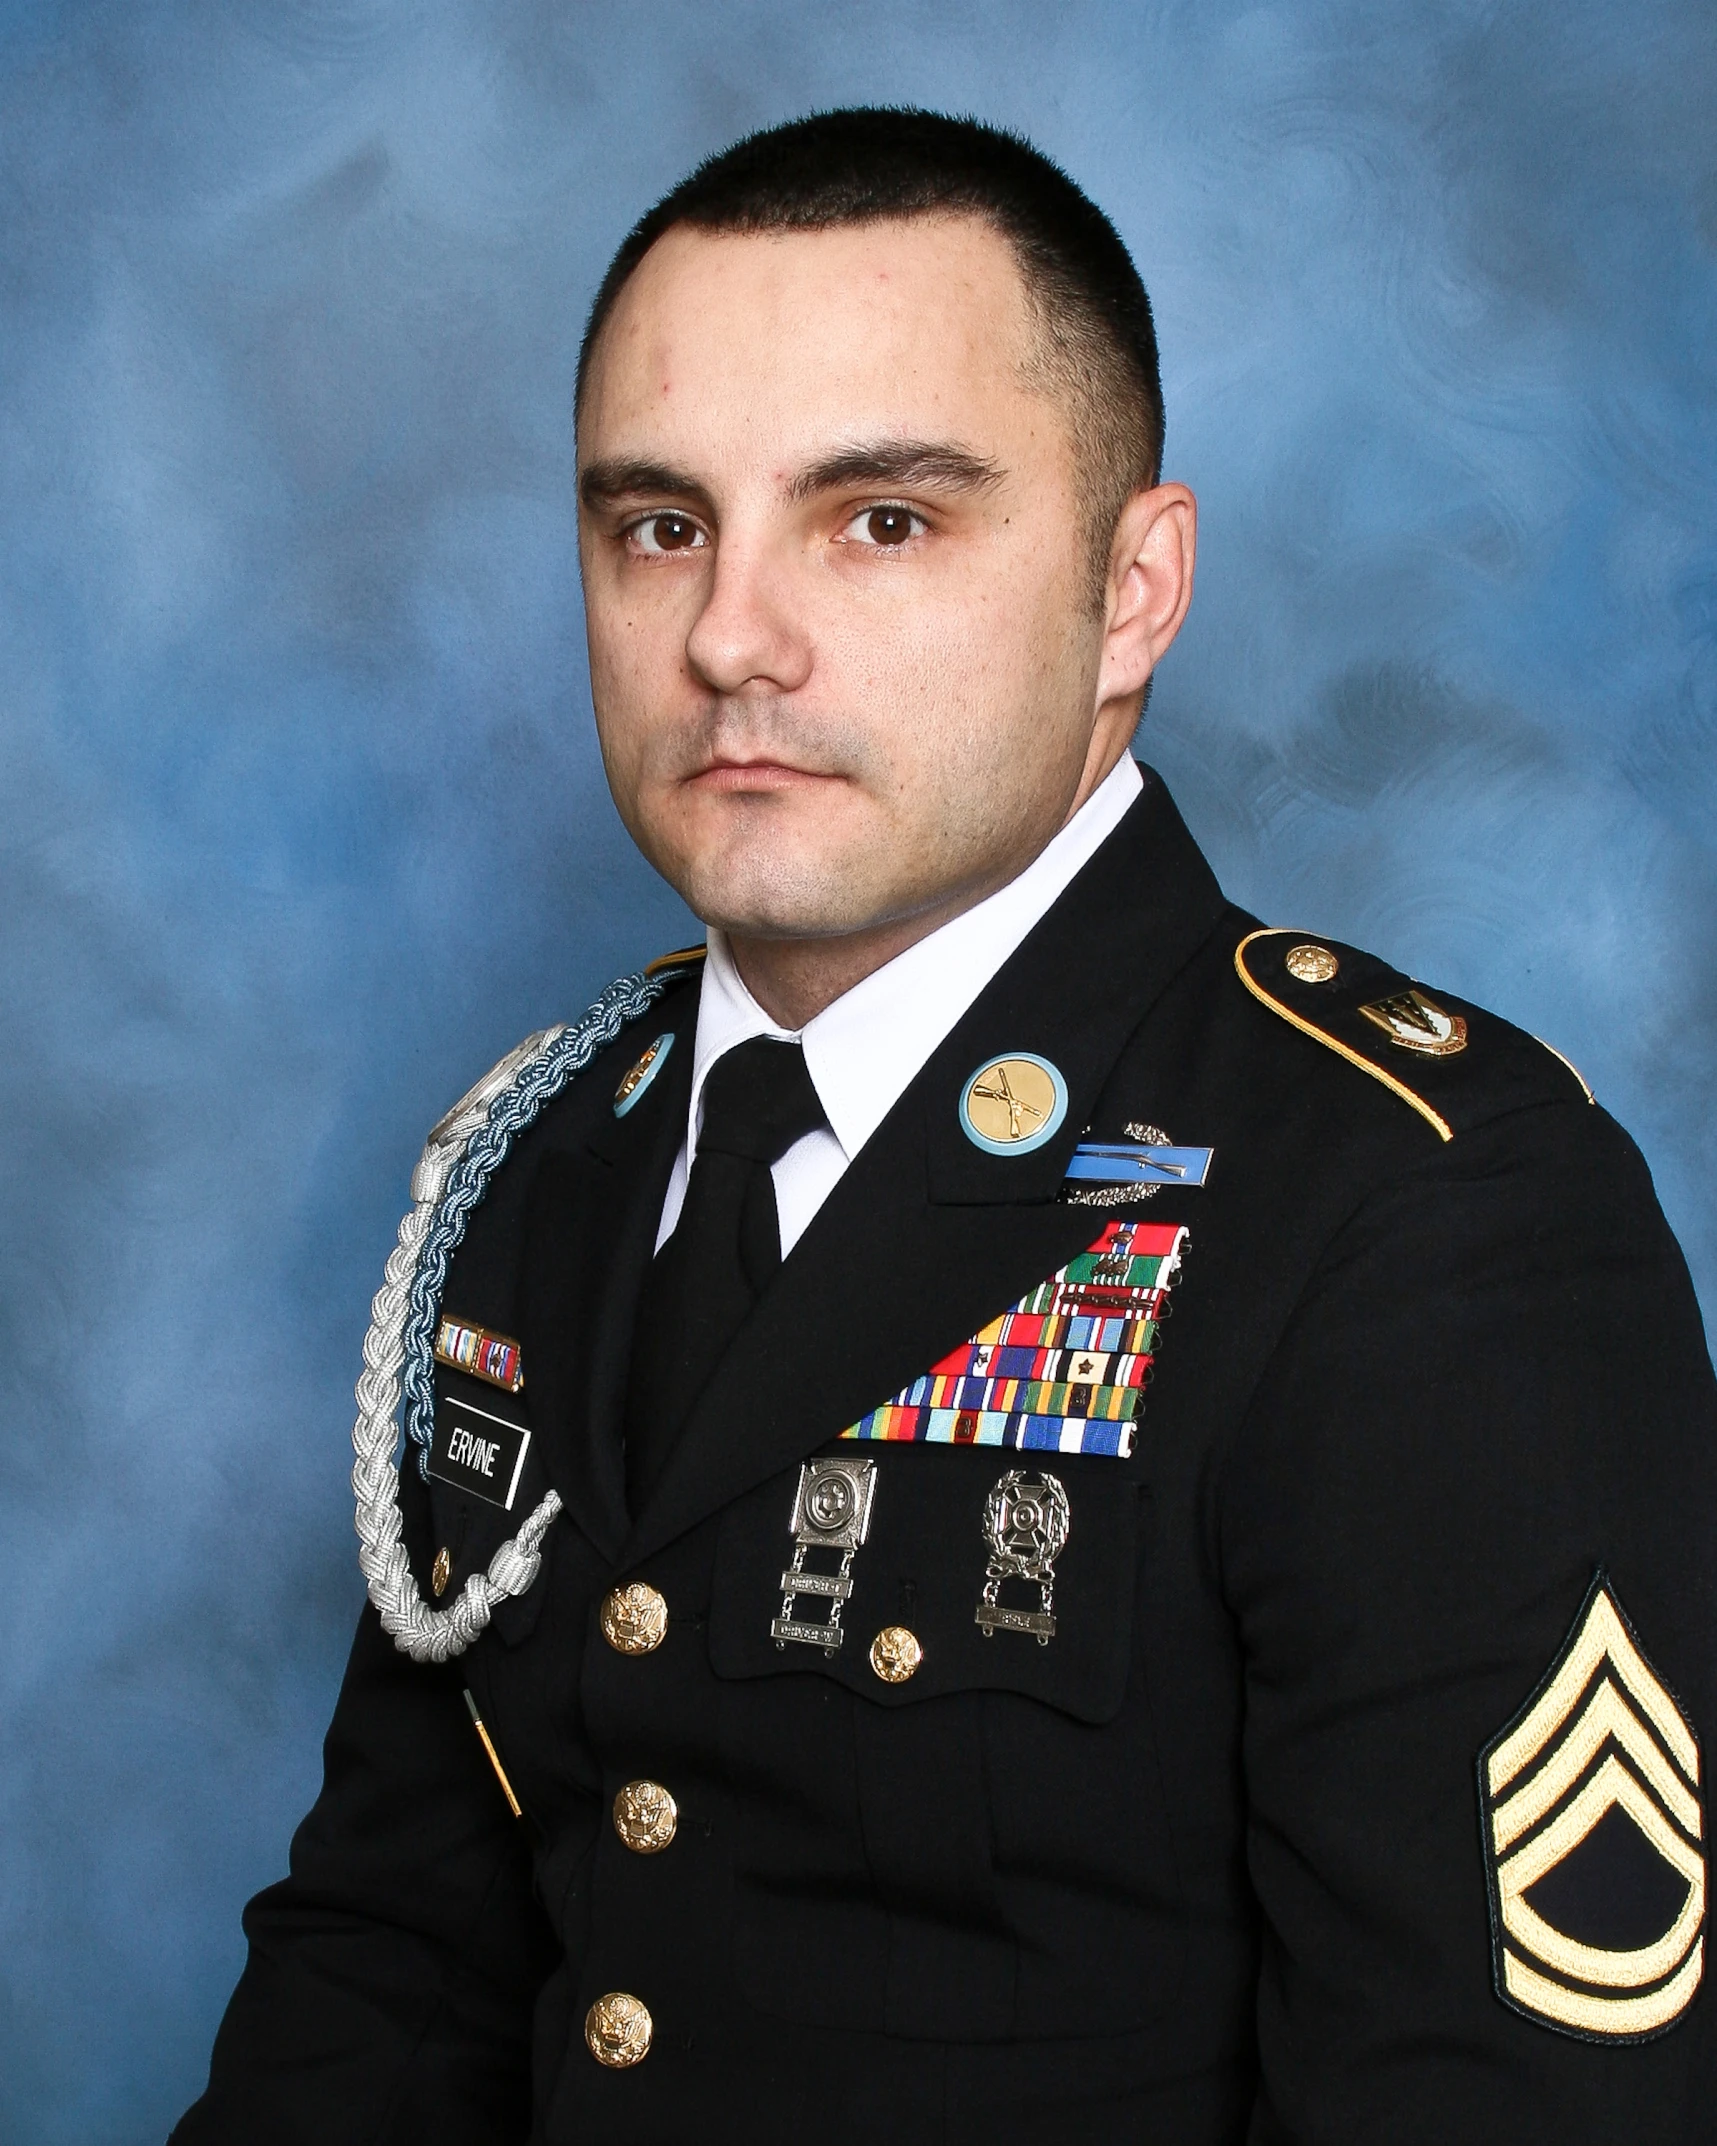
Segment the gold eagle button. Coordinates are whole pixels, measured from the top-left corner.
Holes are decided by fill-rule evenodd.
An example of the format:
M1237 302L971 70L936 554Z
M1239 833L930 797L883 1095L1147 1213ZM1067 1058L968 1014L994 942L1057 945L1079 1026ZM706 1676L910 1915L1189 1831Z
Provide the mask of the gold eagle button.
M923 1660L922 1644L911 1630L902 1626L890 1626L878 1633L871 1646L869 1658L874 1672L885 1683L897 1685L909 1681Z
M597 1999L589 2008L584 2024L585 2041L596 2061L607 2068L624 2069L640 2063L650 2050L654 2024L649 2010L638 1998L626 1992L610 1992Z
M599 1612L603 1636L612 1649L627 1656L642 1656L655 1650L665 1637L668 1623L667 1605L662 1595L648 1583L638 1582L610 1590L603 1598Z
M612 1809L612 1822L619 1839L632 1852L645 1855L659 1853L671 1843L676 1835L678 1814L675 1798L660 1784L645 1778L626 1783L616 1794Z
M1329 949L1314 943L1303 943L1293 947L1286 953L1284 964L1289 974L1297 980L1309 984L1328 983L1339 971L1339 960Z
M451 1576L452 1562L449 1549L444 1545L437 1553L431 1571L431 1585L434 1596L439 1599L445 1592Z

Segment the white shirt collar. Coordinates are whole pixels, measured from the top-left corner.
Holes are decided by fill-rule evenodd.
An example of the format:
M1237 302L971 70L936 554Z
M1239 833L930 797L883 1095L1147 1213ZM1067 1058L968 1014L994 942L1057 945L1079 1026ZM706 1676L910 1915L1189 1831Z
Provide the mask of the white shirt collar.
M1126 755L1024 871L1002 888L945 924L866 977L794 1033L771 1020L744 985L723 932L712 927L701 985L684 1166L695 1160L704 1081L717 1059L739 1044L759 1035L799 1041L834 1138L850 1163L957 1021L1120 821L1142 789L1142 777L1130 754Z

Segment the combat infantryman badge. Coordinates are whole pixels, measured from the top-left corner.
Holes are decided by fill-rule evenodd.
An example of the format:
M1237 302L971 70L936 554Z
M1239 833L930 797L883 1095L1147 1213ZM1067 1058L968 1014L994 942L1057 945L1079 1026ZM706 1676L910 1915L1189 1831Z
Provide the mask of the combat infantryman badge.
M1080 1141L1064 1173L1063 1201L1069 1204L1116 1205L1154 1197L1164 1183L1181 1190L1205 1185L1215 1150L1209 1148L1176 1146L1165 1137L1137 1143Z
M1667 2031L1688 2008L1702 1979L1706 1880L1698 1743L1678 1704L1646 1660L1601 1570L1557 1660L1518 1718L1480 1754L1479 1780L1496 1992L1505 2004L1544 2025L1593 2042L1641 2041Z
M983 1527L990 1554L985 1583L974 1616L987 1639L1000 1630L1033 1634L1045 1646L1057 1630L1053 1611L1054 1565L1070 1533L1070 1507L1063 1484L1050 1472L1033 1478L1014 1468L1005 1472L993 1487L985 1504ZM1037 1611L1025 1611L1000 1605L1001 1582L1011 1577L1037 1583L1041 1599Z
M781 1575L783 1598L781 1613L771 1624L771 1634L779 1648L792 1641L820 1646L831 1656L843 1642L842 1609L852 1592L851 1569L854 1555L867 1538L877 1473L876 1462L838 1458L809 1461L802 1466L790 1522L796 1545L791 1568ZM801 1616L796 1597L823 1598L829 1605L827 1619L821 1621ZM837 1554L839 1566L831 1573L806 1568L806 1557L813 1550Z

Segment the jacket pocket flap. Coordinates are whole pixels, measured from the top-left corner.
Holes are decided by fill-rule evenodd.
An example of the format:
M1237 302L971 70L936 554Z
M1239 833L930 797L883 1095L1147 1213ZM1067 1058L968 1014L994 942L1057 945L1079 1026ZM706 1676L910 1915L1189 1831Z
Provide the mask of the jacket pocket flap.
M1125 1696L1131 1653L1138 1536L1138 1486L1112 1459L967 1446L840 1442L823 1456L873 1467L864 1540L850 1551L812 1546L793 1575L800 1471L778 1476L728 1509L721 1524L712 1592L709 1649L715 1674L733 1680L810 1673L830 1678L880 1707L910 1706L951 1692L1016 1692L1093 1725L1114 1718ZM1010 1494L1026 1518L995 1550L997 1505ZM992 1608L1005 1614L980 1621L986 1586L1000 1565ZM807 1574L813 1583L784 1604L789 1579ZM1031 1578L1015 1567L1034 1564L1047 1577ZM1032 1540L1049 1556L1030 1557Z

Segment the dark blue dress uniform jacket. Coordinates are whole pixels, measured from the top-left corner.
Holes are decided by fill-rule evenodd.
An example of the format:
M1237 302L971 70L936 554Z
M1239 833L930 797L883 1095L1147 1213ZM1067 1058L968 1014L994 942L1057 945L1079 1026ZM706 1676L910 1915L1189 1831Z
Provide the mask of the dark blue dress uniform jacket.
M1717 1400L1694 1294L1636 1148L1551 1052L1475 1007L1460 1055L1415 1059L1357 1013L1406 981L1347 948L1330 984L1296 982L1287 948L1226 902L1156 777L1139 802L938 1049L821 1209L706 1389L647 1508L628 1517L620 1436L633 1307L685 1121L698 995L695 966L544 1112L497 1175L450 1270L444 1308L521 1340L532 1445L511 1515L406 1470L407 1533L421 1585L446 1547L456 1589L552 1484L564 1499L537 1581L457 1663L414 1666L364 1613L326 1748L325 1787L292 1846L291 1875L248 1907L249 1958L180 2146L894 2142L1379 2146L1708 2140L1717 2134L1714 2005L1703 1992L1647 2037L1569 2031L1504 2000L1479 1760L1545 1683L1600 1572L1664 1692L1696 1735L1717 1723ZM1072 1147L1140 1120L1216 1152L1207 1183L1122 1209L1191 1232L1130 1459L836 1438L1093 1241L1106 1215L1062 1197ZM876 1502L837 1654L771 1641L800 1463L826 1451L878 1461ZM986 1495L1005 1467L1043 1463L1062 1480L1071 1509L1051 1642L976 1629ZM1614 1813L1539 1905L1598 1952L1641 1946L1694 1895ZM971 1069L1023 1050L1062 1069L1070 1103L1060 1134L1028 1155L981 1153L957 1118ZM641 2064L608 2070L585 2047L586 2007L616 1990L649 2006L655 2037ZM609 1821L616 1791L637 1777L664 1784L681 1813L670 1848L633 1854ZM635 1659L604 1643L600 1598L636 1579L666 1599L666 1641ZM918 1635L923 1666L904 1684L878 1679L868 1641L890 1623ZM657 1033L680 1043L629 1114L611 1107L620 1078ZM469 1684L526 1815L512 1818L461 1700ZM486 1405L493 1391L443 1371L443 1391Z

